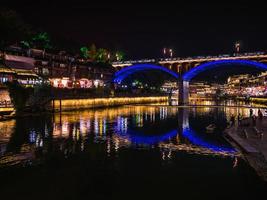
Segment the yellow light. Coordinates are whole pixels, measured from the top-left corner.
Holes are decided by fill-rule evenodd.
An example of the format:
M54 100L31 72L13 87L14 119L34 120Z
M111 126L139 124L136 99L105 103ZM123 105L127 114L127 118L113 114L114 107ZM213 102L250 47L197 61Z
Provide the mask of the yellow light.
M10 112L14 111L14 108L12 107L1 107L0 110L0 112Z
M133 104L148 103L154 103L163 102L168 100L168 97L164 96L162 97L130 97L132 98L126 97L106 98L85 99L75 99L61 100L62 110L70 110L84 108L106 107L112 106L123 105ZM60 100L55 100L55 109L59 111L60 105Z

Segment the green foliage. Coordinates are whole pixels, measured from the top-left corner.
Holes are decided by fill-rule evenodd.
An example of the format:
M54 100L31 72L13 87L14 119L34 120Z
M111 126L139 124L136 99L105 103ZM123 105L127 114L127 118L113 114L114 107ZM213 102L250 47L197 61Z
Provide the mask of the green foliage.
M23 49L24 48L29 49L31 45L30 46L30 42L26 41L21 41L20 43Z
M40 40L44 41L49 42L50 40L48 35L47 32L44 32L40 33L36 35L32 38L34 42L35 41Z
M80 50L83 58L88 58L89 56L89 51L87 47L81 47Z
M102 63L106 63L113 60L120 61L124 59L125 55L125 53L121 51L118 51L114 53L110 53L110 51L106 49L102 48L95 48L97 47L93 44L89 47L85 47L85 46L80 48L81 53L83 57L84 58L88 59L93 62Z
M29 40L24 40L20 41L20 44L22 48L24 48L28 49L33 47L36 48L45 50L47 49L51 49L52 47L48 33L45 32L41 32L41 33L36 34L32 36Z
M108 60L108 51L106 49L100 48L97 50L97 60L96 58L97 62L107 62Z
M107 62L108 60L108 50L101 48L97 49L95 45L93 43L89 48L87 47L81 47L80 49L81 53L84 58L88 59L93 62Z
M32 38L31 42L32 44L35 48L46 49L51 49L52 47L50 43L50 38L47 32L42 32L37 34Z
M117 51L115 54L117 62L118 61L122 61L124 59L125 55L125 53L121 51Z

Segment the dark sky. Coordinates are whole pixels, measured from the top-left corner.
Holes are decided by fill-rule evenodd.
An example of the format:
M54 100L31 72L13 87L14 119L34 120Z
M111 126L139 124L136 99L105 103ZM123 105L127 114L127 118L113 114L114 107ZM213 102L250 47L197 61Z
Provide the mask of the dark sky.
M17 11L23 18L27 22L37 28L41 28L49 33L56 38L64 38L70 41L72 40L80 44L85 44L96 43L96 46L122 50L126 51L128 58L144 58L159 57L163 47L170 47L174 49L175 56L214 55L233 52L233 46L235 41L240 40L243 46L243 51L264 51L267 47L267 9L266 5L239 3L226 4L220 3L173 3L166 1L159 1L162 3L140 3L137 1L134 3L124 2L126 3L110 3L102 1L82 1L75 0L70 3L66 3L69 1L56 2L56 0L50 2L46 1L42 1L43 3L34 2L21 4L3 4Z

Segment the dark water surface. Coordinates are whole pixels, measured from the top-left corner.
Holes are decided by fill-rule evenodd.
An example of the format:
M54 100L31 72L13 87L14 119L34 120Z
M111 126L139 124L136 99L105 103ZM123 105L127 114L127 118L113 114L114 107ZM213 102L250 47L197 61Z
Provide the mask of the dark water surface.
M144 106L126 106L115 108L69 112L59 114L20 118L21 119L0 122L0 197L11 199L170 199L229 199L233 198L242 199L254 199L266 194L267 188L242 158L241 154L222 137L231 113L241 112L244 116L248 114L249 108L218 107L214 108L207 106L199 108L179 109L175 106L153 105ZM216 126L215 132L207 132L205 127L214 122Z

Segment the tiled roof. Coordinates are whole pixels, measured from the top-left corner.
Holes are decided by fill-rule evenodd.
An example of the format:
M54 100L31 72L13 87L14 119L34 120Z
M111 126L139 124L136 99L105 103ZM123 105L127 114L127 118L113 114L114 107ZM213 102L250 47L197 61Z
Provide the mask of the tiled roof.
M15 61L7 61L6 59L5 63L7 66L13 69L22 69L33 70L34 68L34 66L28 63Z

